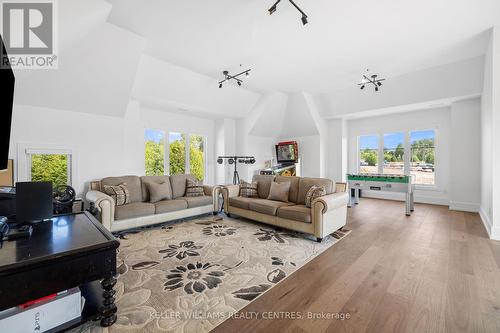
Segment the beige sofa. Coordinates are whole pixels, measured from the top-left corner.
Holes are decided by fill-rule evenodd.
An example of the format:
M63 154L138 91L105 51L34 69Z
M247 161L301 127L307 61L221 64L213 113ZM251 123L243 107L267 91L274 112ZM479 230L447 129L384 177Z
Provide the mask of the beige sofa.
M346 183L335 184L331 179L316 178L256 175L253 180L258 182L258 198L248 198L239 196L239 185L228 185L221 188L224 198L224 208L227 215L233 214L264 223L314 235L319 242L326 236L343 227L346 223L348 196ZM281 182L290 182L290 188L288 202L273 201L267 199L272 181ZM309 208L305 206L305 197L308 190L314 185L324 186L327 194L314 200Z
M186 178L194 178L190 175L181 174L170 176L145 176L141 177L135 176L111 177L104 178L99 182L94 182L93 188L86 194L86 199L90 202L94 203L99 212L101 223L110 231L117 231L160 223L164 222L218 211L219 187L204 186L204 196L194 197L185 197ZM130 193L130 203L122 206L115 206L113 199L102 191L104 185L118 185L125 182ZM150 203L147 182L163 183L167 182L171 187L173 200L165 200L155 203Z

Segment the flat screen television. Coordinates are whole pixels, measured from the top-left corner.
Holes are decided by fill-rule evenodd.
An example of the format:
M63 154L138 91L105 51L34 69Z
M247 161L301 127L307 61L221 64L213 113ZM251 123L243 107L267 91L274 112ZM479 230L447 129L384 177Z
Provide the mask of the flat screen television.
M297 142L293 141L289 141L291 142L283 142L279 143L275 146L276 148L276 152L277 162L281 164L288 164L297 163L298 161L298 147Z
M9 60L2 37L0 35L0 42L1 46L0 55L0 127L0 170L4 170L8 168L8 160L10 136L12 119L12 113L15 79Z

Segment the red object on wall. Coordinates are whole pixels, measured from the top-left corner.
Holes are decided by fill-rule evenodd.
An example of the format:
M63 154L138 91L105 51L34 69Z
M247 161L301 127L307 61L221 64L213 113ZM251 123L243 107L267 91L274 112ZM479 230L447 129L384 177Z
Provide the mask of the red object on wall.
M277 144L278 146L287 145L292 145L294 146L295 154L295 163L299 162L298 161L299 152L298 149L298 143L295 141L283 141L285 142L280 142Z

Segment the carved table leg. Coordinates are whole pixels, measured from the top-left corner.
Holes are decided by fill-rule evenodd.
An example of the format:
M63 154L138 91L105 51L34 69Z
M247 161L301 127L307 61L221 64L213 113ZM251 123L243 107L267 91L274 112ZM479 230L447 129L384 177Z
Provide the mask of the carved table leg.
M112 325L116 322L117 318L116 311L117 313L117 308L115 304L114 305L115 299L115 295L116 291L113 288L118 280L114 277L110 277L101 281L101 285L103 289L103 294L102 294L104 298L103 302L103 306L101 309L101 314L102 318L100 323L102 327L107 327Z

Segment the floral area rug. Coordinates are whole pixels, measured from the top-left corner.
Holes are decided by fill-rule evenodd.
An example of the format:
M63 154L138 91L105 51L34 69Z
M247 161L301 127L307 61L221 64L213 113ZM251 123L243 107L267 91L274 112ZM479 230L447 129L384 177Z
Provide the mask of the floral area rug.
M117 235L121 243L118 255L118 281L115 287L117 294L118 319L114 325L105 329L99 327L97 322L78 328L74 332L96 333L105 332L208 332L312 259L350 233L344 228L327 237L320 243L306 235L252 222L242 218L225 218L219 221L211 217L203 217Z

